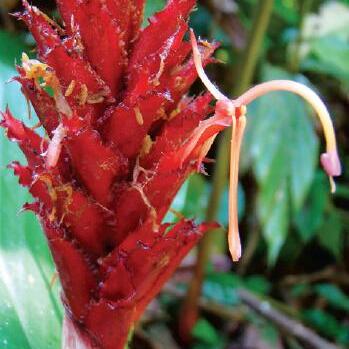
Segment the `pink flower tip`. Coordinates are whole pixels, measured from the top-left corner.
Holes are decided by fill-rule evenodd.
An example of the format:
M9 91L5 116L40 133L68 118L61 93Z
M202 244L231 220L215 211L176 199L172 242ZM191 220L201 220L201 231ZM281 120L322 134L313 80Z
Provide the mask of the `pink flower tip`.
M333 177L342 175L341 174L341 165L338 154L337 150L334 150L321 154L321 158L320 158L323 169L324 169L328 176Z

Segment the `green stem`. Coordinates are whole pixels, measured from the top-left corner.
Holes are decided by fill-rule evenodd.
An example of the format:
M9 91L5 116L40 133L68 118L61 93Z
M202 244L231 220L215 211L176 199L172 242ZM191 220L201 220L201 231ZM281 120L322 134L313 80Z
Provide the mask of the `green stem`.
M303 0L305 1L300 1L299 7L300 13L299 28L299 32L296 40L294 49L293 54L291 54L290 70L296 73L299 71L299 67L301 58L301 47L303 40L304 28L305 20L307 15L310 11L312 7L313 0Z
M256 12L255 18L250 34L247 46L241 58L239 69L240 72L237 77L238 82L235 86L233 90L233 94L234 96L242 94L250 85L253 79L254 74L259 58L259 56L265 35L270 19L273 7L274 0L264 0L259 2L259 6L257 7Z
M247 46L241 58L240 73L236 80L238 82L233 91L234 96L240 94L248 88L252 81L255 70L258 62L259 54L268 25L273 7L274 0L264 0L259 2ZM179 322L179 329L182 339L187 342L190 338L192 329L195 324L198 317L198 302L200 295L206 267L211 253L212 240L215 234L207 233L201 241L199 245L197 261L192 281L189 286L188 292L182 306ZM231 130L226 130L222 136L219 143L217 159L212 184L212 192L210 197L206 214L206 220L211 221L216 218L222 194L228 178L229 158L229 146Z

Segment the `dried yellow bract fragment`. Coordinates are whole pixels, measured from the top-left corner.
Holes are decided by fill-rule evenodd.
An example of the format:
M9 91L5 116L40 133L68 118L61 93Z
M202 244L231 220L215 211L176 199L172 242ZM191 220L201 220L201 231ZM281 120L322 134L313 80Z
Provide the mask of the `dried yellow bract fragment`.
M72 80L69 85L65 93L65 96L68 97L72 94L76 85L76 81L74 80Z
M143 142L142 147L140 152L140 156L141 158L149 153L152 147L153 143L152 139L151 139L150 135L147 134L144 139Z
M141 126L144 124L144 120L141 112L138 106L134 108L135 115L137 123Z
M86 85L82 83L80 91L78 98L79 102L79 104L82 106L86 104L88 99L88 89Z

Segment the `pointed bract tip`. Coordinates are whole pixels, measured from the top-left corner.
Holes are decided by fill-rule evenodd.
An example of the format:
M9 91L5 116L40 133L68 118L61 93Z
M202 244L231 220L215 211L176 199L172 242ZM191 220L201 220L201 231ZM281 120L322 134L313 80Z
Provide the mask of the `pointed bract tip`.
M7 104L5 111L5 112L0 111L0 126L7 128L8 122L12 120L13 118L13 117L9 109L8 105Z

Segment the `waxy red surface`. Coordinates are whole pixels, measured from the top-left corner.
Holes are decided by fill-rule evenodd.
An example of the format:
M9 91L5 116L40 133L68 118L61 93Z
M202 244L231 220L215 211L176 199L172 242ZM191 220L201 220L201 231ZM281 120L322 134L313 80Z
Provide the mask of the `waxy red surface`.
M141 30L144 0L56 0L64 22L63 28L56 25L44 14L24 1L25 11L17 17L24 20L37 42L38 57L58 79L60 89L71 110L71 115L65 115L57 105L57 101L33 78L28 77L24 69L19 67L17 80L22 86L22 91L31 102L48 136L46 140L12 116L10 110L4 111L1 123L10 139L17 142L28 160L26 166L15 162L11 166L22 185L27 187L36 201L24 207L34 211L40 219L52 253L63 288L62 297L70 325L89 339L92 348L123 349L129 330L174 271L184 257L208 228L208 224L196 225L193 221L184 219L173 225L161 223L174 197L185 179L199 167L205 142L226 125L216 127L217 120L201 123L212 110L210 94L189 99L186 95L197 76L191 54L190 45L184 38L188 28L187 19L195 4L194 0L170 0L164 9L151 18L147 27ZM57 165L47 169L45 153L59 123L66 129ZM209 64L216 45L205 44L200 46L204 62ZM211 126L215 131L204 131Z

